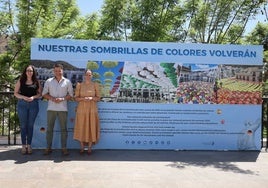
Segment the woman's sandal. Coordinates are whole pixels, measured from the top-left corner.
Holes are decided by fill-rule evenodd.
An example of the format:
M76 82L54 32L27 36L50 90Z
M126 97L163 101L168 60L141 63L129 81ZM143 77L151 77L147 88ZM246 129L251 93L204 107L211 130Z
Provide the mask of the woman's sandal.
M88 148L88 153L87 151L88 155L90 155L92 154L92 152L91 148Z
M82 154L84 154L84 149L80 149L79 153Z

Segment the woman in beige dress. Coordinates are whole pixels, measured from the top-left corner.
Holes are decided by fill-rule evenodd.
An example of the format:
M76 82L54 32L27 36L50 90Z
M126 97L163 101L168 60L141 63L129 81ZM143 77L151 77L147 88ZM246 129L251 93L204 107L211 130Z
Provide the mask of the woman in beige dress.
M88 154L91 154L91 146L97 143L99 139L100 135L100 126L98 112L97 103L100 99L99 84L91 80L93 75L92 76L92 71L88 69L85 73L84 77L84 81L81 83L77 83L75 91L75 99L78 103L76 112L76 116L74 130L74 139L80 141L80 154L83 154L85 150L85 146L88 145Z

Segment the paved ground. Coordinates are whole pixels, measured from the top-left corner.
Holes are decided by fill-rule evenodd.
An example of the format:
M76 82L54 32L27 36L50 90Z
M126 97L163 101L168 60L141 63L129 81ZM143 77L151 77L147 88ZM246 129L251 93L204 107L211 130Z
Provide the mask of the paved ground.
M0 148L0 188L55 188L123 188L221 188L268 188L268 152L264 150L259 152L255 151L242 152L234 151L163 151L119 150L97 150L90 156L84 155L80 155L77 150L71 150L70 155L66 157L62 156L59 150L54 151L50 156L44 156L42 150L34 150L33 154L24 156L20 154L20 149L14 146L10 147L1 145Z

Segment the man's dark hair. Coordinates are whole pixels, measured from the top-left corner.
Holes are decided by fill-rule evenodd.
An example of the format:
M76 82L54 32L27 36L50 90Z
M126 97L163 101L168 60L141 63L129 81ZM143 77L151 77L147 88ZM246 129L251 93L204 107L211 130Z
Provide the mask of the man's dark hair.
M54 66L54 68L58 67L62 69L63 69L63 65L59 63L56 63Z

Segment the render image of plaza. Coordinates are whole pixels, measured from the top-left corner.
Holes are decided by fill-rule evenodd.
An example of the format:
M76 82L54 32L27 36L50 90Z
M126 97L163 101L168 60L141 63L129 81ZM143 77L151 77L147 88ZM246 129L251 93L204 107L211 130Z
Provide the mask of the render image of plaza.
M79 68L72 64L64 61L57 61L64 65L64 76L72 81L74 89L77 82L83 81L83 75L86 68L93 70L93 80L101 85L102 102L143 103L160 103L183 104L261 104L261 96L262 86L261 82L262 74L262 67L256 66L223 65L201 64L191 64L156 62L137 62L103 61L89 61L85 63L85 68ZM53 61L37 60L32 60L32 64L37 68L38 76L42 84L48 78L53 76Z

